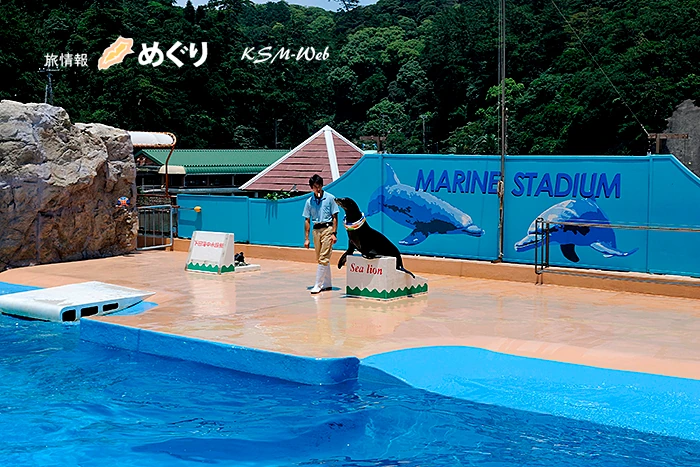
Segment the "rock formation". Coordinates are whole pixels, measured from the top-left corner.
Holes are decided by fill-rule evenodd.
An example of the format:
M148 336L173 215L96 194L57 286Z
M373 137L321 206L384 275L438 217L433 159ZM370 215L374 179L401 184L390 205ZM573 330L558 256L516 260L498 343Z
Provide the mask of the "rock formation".
M135 248L138 225L138 218L135 208L136 190L135 181L136 171L131 140L126 131L98 124L72 124L65 109L45 104L24 104L3 99L0 103L0 271L9 267L110 256L127 253ZM128 197L132 204L128 207L117 207L117 199L123 196Z
M700 107L697 107L692 100L685 100L676 109L672 115L668 120L668 127L665 133L688 134L688 139L669 139L665 141L668 152L676 156L683 164L700 177Z

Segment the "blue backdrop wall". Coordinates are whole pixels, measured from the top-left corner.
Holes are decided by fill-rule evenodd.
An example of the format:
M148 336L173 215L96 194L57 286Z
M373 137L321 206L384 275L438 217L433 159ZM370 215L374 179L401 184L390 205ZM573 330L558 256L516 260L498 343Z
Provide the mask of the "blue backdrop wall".
M606 224L683 227L700 228L700 180L671 155L645 156L508 156L506 163L504 238L504 259L511 262L532 263L534 256L534 220L540 216L551 222L551 265L700 276L700 233L669 232L611 228L557 226L557 221ZM365 155L353 168L325 188L334 195L353 198L364 212L370 225L394 241L403 253L487 260L498 257L498 180L500 176L499 156L426 155ZM303 205L309 196L273 201L241 197L178 195L178 203L184 207L202 206L202 211L182 210L177 221L180 237L189 238L194 230L233 232L237 242L299 247L303 245ZM340 233L337 249L347 248L347 236Z

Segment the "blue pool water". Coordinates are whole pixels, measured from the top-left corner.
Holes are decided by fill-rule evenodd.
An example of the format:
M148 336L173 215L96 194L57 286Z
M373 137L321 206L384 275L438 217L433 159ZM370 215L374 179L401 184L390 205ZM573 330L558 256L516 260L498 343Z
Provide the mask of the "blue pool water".
M405 386L358 382L329 387L307 386L233 372L202 365L106 348L79 340L80 326L26 321L0 315L0 466L191 466L198 465L265 466L388 466L675 466L700 465L700 443L440 396Z

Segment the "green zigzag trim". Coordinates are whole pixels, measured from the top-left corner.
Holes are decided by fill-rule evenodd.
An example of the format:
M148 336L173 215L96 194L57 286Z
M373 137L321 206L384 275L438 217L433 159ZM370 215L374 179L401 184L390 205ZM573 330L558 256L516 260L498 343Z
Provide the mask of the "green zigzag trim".
M395 290L389 290L379 291L375 289L370 290L366 288L362 289L358 287L353 288L346 286L346 294L348 295L371 298L375 298L388 299L423 293L427 293L428 289L428 285L426 282L424 285L412 286Z
M199 263L191 262L187 264L187 270L192 271L208 272L215 273L219 273L219 268L215 265L201 264ZM221 273L226 273L235 271L235 264L221 266Z

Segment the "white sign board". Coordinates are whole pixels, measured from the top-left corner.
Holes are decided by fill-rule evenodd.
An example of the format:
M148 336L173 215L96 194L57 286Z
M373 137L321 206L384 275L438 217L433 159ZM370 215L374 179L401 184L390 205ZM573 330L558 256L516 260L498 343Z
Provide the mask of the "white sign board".
M379 257L371 260L360 256L348 256L346 266L347 270L346 295L367 298L386 300L412 296L427 293L428 285L426 280L417 275L415 279L405 272L396 270L396 257Z
M234 254L234 234L228 233L201 231L195 231L191 239L186 269L188 271L202 272L220 274L235 271Z

